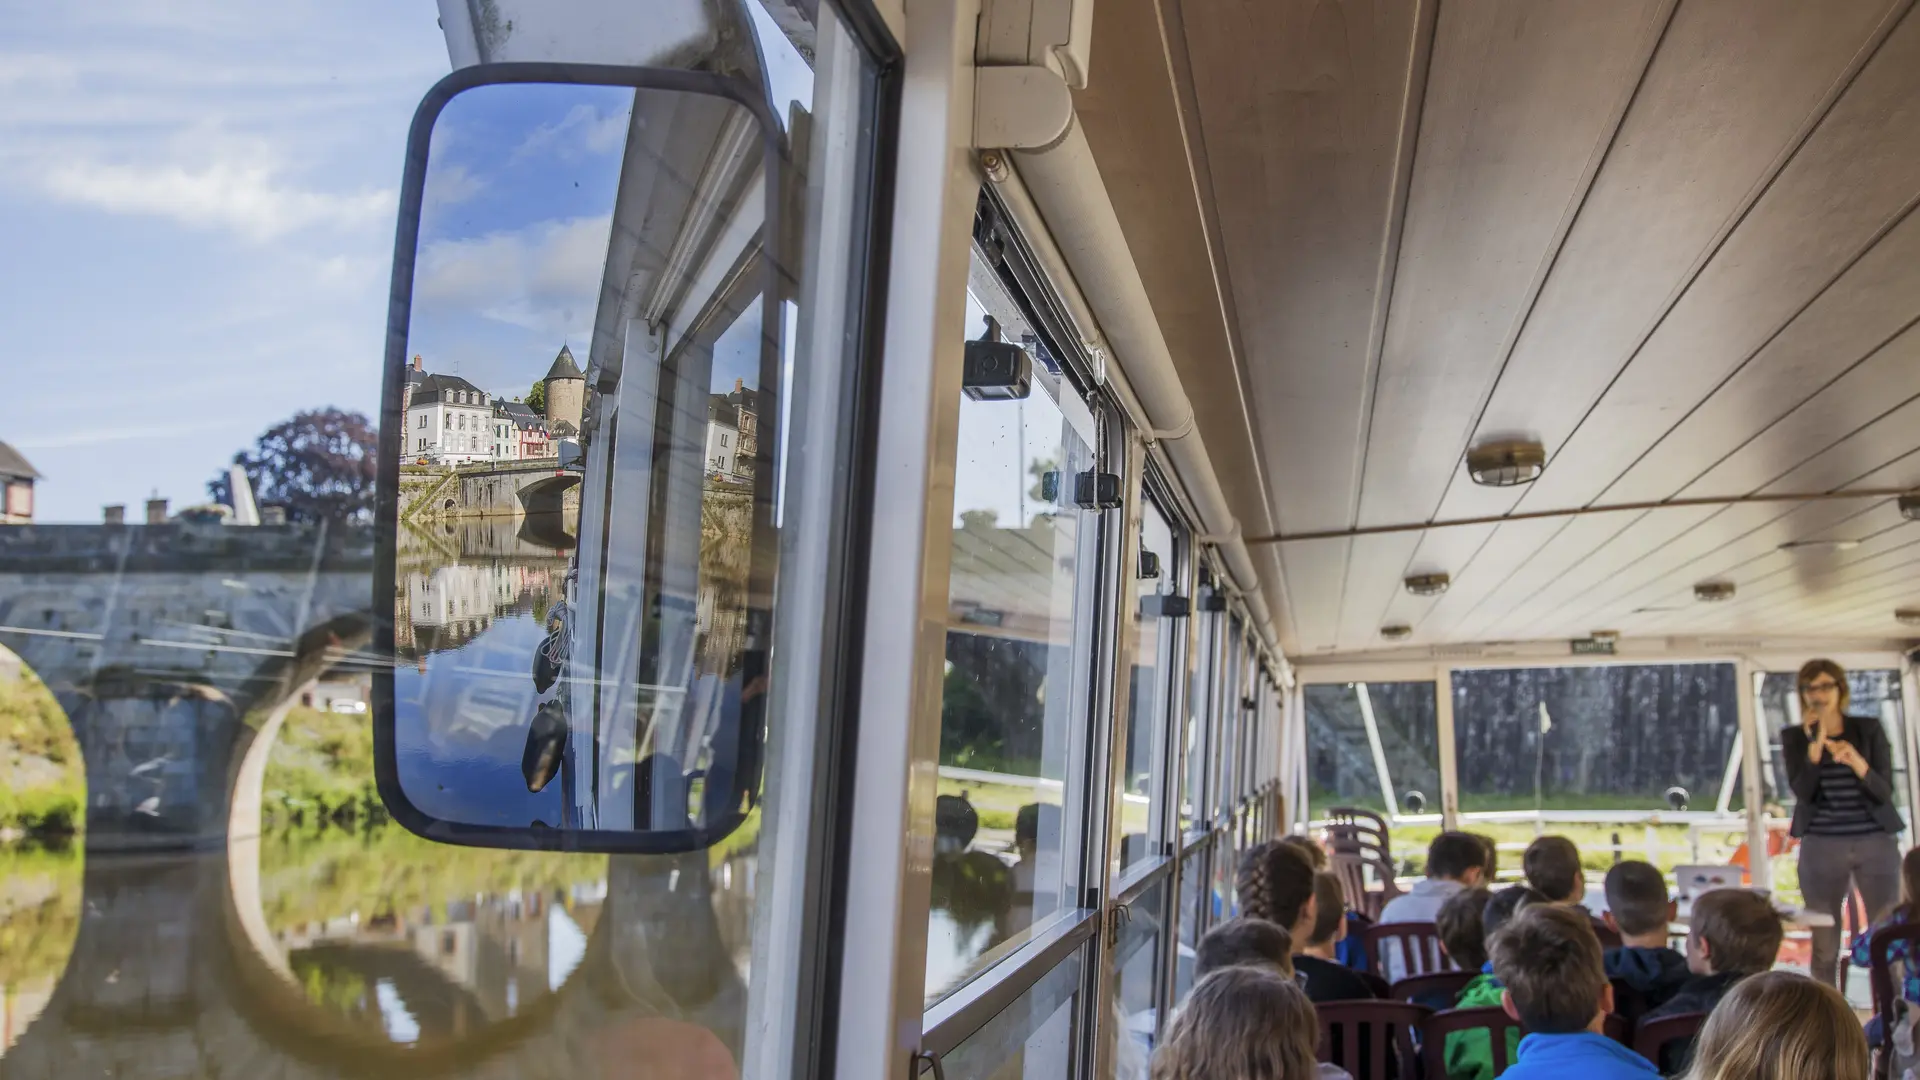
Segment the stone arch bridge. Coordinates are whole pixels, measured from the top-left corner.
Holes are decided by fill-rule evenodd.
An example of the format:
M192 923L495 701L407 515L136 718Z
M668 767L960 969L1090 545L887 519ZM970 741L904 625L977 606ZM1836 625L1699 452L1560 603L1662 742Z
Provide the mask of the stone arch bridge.
M372 595L372 538L368 529L301 526L242 528L177 523L157 526L30 526L0 530L0 639L49 686L73 725L83 755L88 795L80 925L71 955L46 1007L0 1060L0 1077L273 1077L277 1078L631 1076L637 1063L657 1063L667 1076L725 1076L739 1053L746 994L720 928L707 854L612 859L606 899L577 969L556 992L467 1036L411 1047L382 1039L311 999L288 970L261 912L258 878L259 785L268 749L295 692L326 669L377 662L364 651L375 618L394 615ZM381 955L362 958L416 999L457 997L461 990L428 968Z

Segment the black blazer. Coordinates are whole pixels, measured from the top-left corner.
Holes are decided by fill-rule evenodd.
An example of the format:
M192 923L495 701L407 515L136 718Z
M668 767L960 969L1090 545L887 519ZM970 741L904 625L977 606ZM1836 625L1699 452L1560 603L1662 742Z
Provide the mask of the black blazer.
M1889 740L1878 717L1848 716L1844 718L1843 738L1866 758L1869 768L1860 781L1875 821L1887 834L1897 834L1904 827L1893 803L1892 760ZM1804 728L1798 722L1781 730L1781 742L1789 785L1797 799L1791 823L1791 836L1803 837L1810 823L1819 784L1819 769L1810 765L1807 759L1809 739Z

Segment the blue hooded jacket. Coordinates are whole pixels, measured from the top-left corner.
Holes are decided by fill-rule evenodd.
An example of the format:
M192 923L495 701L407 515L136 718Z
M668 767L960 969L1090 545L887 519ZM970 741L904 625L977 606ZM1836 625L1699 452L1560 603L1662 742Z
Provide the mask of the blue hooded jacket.
M1648 1080L1661 1076L1659 1070L1648 1060L1632 1050L1603 1035L1583 1031L1569 1034L1528 1034L1519 1043L1518 1061L1502 1075L1501 1080Z
M1664 947L1652 948L1625 946L1606 950L1604 958L1605 971L1609 979L1617 979L1641 995L1648 1009L1658 1007L1675 995L1691 976L1685 956L1673 949Z

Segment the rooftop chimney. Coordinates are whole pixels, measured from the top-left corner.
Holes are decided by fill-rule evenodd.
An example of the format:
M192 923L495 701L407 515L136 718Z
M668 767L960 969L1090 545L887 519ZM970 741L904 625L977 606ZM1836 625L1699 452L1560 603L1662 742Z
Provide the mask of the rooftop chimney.
M125 525L126 509L124 504L107 505L103 508L104 518L104 523L108 525Z
M165 524L168 518L168 500L164 498L152 498L146 501L146 523L150 525Z
M415 354L412 359L412 368L416 371L423 371L423 360L421 354Z
M738 393L742 391L743 387L743 379L739 377L736 377L735 384L735 392Z

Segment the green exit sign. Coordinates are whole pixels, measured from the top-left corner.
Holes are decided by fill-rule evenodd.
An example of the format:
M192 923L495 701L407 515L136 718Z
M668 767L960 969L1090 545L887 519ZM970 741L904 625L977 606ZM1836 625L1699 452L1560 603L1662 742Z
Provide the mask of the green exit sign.
M1572 655L1615 655L1616 641L1611 639L1589 639L1573 639L1570 643Z

